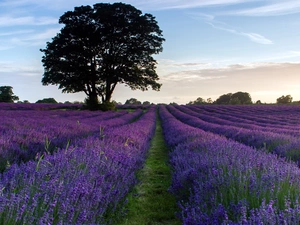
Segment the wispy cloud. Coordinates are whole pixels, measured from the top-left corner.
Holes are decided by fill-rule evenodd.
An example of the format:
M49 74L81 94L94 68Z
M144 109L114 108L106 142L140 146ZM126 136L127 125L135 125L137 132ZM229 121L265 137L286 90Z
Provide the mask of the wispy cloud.
M217 21L218 25L215 24L217 23L211 22L207 22L207 24L211 25L213 28L225 31L234 34L247 37L250 40L257 43L262 44L273 44L273 42L265 37L259 34L250 32L249 33L245 32L238 31L238 30L230 28L227 28L223 25L227 25L226 24L218 22ZM219 25L222 24L222 26Z
M35 31L31 29L32 30L20 30L9 32L3 32L1 33L0 31L0 36L9 36L23 34L33 33Z
M48 29L44 31L35 33L34 34L21 37L15 37L10 40L14 45L22 46L26 45L27 46L32 46L45 45L46 41L50 40L52 38L59 32L59 28L55 28L53 29Z
M43 69L42 68L39 64L23 65L22 64L11 61L4 61L0 62L0 74L3 73L11 73L15 74L16 73L23 76L39 76L43 73Z
M132 0L130 2L137 6L147 9L155 10L174 9L183 9L200 8L210 6L217 6L228 5L237 4L254 1L256 0L188 0L190 1L182 0L154 0L150 1Z
M58 18L46 17L38 17L36 18L31 16L19 17L6 16L2 16L1 18L0 16L0 26L5 27L9 26L26 25L45 25L58 24Z
M300 1L298 0L287 0L280 2L276 1L275 3L270 3L272 4L268 3L273 1L264 2L266 3L266 5L258 7L247 9L230 12L229 14L241 15L246 16L274 16L292 14L300 12Z
M240 32L236 31L235 33L246 37L250 39L251 41L261 44L272 44L274 43L270 40L259 34L255 33L248 33Z
M170 75L163 76L161 80L164 81L172 81L177 82L186 81L192 82L199 81L217 79L224 78L227 76L213 76L203 73L203 71L208 71L206 70L185 70L187 71L182 71L174 73L168 74Z

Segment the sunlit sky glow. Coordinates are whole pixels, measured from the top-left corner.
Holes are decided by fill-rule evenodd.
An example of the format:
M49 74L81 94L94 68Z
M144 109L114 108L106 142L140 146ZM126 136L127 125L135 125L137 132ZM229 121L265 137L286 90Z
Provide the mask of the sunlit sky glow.
M118 85L113 95L113 99L122 103L131 98L156 103L166 103L175 102L181 104L185 104L199 97L217 99L220 95L240 91L249 92L254 102L260 100L267 103L274 103L279 96L290 94L295 102L300 100L300 1L296 0L158 0L128 0L122 2L131 4L145 13L150 13L155 16L166 40L163 44L164 51L155 57L158 63L157 72L163 85L160 92L150 90L145 92L131 90L127 87ZM85 97L84 93L72 94L64 94L55 86L43 86L41 82L43 71L41 60L43 54L38 50L46 47L46 42L51 40L59 31L62 27L58 23L58 19L64 12L73 10L75 6L92 5L100 2L89 0L74 0L70 1L52 0L0 0L0 86L8 85L13 87L13 91L20 99L35 102L39 99L52 97L61 102L78 100L83 101ZM115 1L105 1L111 3Z

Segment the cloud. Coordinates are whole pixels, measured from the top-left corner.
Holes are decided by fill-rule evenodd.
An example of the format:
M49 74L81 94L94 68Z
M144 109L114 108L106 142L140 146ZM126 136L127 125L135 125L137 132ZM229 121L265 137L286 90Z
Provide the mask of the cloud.
M23 76L41 76L39 75L43 74L43 70L40 64L38 63L34 64L32 63L29 65L23 65L18 62L19 63L17 63L13 61L3 61L1 62L0 63L0 75L5 73L6 74L17 74Z
M1 16L0 19L0 26L3 27L13 26L30 25L39 25L37 26L45 25L58 24L58 20L57 18L47 17L38 17L36 18L31 16L19 17L5 16Z
M254 42L262 44L272 44L274 43L270 40L259 34L253 33L235 32L237 33L237 34L248 37L248 38Z
M230 14L240 15L247 16L276 16L283 15L292 14L300 12L300 1L298 0L286 0L278 3L270 4L269 4L262 6L249 9L241 10L233 12L227 13Z
M177 9L182 9L201 8L211 6L221 6L228 5L237 4L254 1L256 0L200 0L188 0L190 1L182 0L161 0L143 1L133 0L129 2L141 8L156 10Z
M13 46L8 46L0 45L0 51L7 50L13 48Z
M42 32L38 33L37 33L34 35L32 35L24 39L24 40L29 41L38 41L42 40L42 41L50 39L57 35L58 32L59 34L60 28L54 28L52 29L48 29Z
M201 97L205 99L210 97L214 100L224 93L233 93L239 91L244 91L250 93L254 101L260 100L263 102L276 102L276 99L282 95L291 94L294 100L300 100L299 85L294 84L300 84L299 70L300 72L300 63L249 63L247 64L234 64L226 66L207 69L179 71L178 73L172 72L164 76L161 76L161 81L163 86L160 92L160 97L163 99L172 96L179 96L183 99L179 103L186 103L199 97Z
M20 30L8 32L3 32L1 33L0 31L0 36L10 36L22 34L25 34L34 32L34 30L30 29L32 30Z
M208 75L207 70L186 70L188 71L182 71L168 74L168 75L162 77L161 80L164 81L181 82L181 81L190 82L207 80L216 79L225 78L225 76L214 76ZM204 72L206 71L206 73Z
M225 24L227 26L226 24L219 22L207 22L207 24L211 25L213 28L221 30L234 34L247 37L250 40L257 43L262 44L268 45L269 44L273 44L273 42L265 37L259 34L255 33L249 33L237 31L236 29L228 28L224 27ZM215 24L219 24L223 25L223 26L217 25Z
M10 39L10 43L11 42L13 46L36 46L45 45L47 41L48 41L52 38L58 33L60 29L58 28L54 28L52 29L48 29L44 31L38 32L31 35L23 36L17 36Z
M210 63L176 63L171 65L175 67L183 68L190 67L188 68L194 67L192 68L198 67L202 68L205 67L210 66Z

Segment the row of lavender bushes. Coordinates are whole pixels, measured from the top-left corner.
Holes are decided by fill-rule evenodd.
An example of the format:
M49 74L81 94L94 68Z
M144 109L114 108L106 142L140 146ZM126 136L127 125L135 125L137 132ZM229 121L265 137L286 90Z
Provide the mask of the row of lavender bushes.
M46 152L51 153L72 143L75 139L88 136L92 134L101 132L100 129L104 129L107 127L119 126L137 118L142 115L143 111L141 110L136 110L135 112L129 113L125 111L113 112L70 111L31 111L15 110L11 111L7 110L0 110L3 119L0 122L0 171L4 170L6 166L15 163L25 162L34 159L38 153Z
M81 109L83 105L81 104L76 104L68 103L70 104L59 103L55 104L51 103L5 103L1 102L0 105L0 109L3 110L56 110L60 109L67 110L76 110Z
M178 107L188 111L190 115L195 116L207 122L215 123L221 125L231 125L248 129L257 130L276 132L277 133L298 136L300 135L299 126L300 122L297 115L297 111L293 112L289 111L286 112L283 108L280 112L282 114L278 114L271 109L273 108L269 108L269 113L267 116L267 112L263 112L257 108L257 112L254 114L256 108L252 106L253 113L249 112L247 108L243 110L237 110L233 107L231 111L224 111L211 112L206 110L206 108L197 106L182 106ZM296 119L289 118L291 119L286 118L284 122L282 116L286 114L286 117L292 117ZM243 118L247 114L247 119Z
M282 135L287 141L283 143L279 142L273 149L269 148L272 152L278 155L297 162L300 167L300 117L298 116L300 112L300 108L298 105L284 106L277 106L271 105L269 106L226 106L213 108L205 106L189 106L189 110L185 112L207 122L208 122L220 125L228 125L230 126L246 128L256 134L265 131ZM294 136L294 137L286 139L286 135ZM183 109L186 107L181 108L179 109Z
M297 162L298 165L300 165L300 139L294 134L285 134L278 131L274 128L273 131L266 131L262 129L252 129L236 126L234 122L230 125L221 124L210 122L205 121L199 118L190 110L184 107L180 106L175 107L173 106L167 106L167 108L176 118L185 123L194 127L217 134L224 136L228 138L242 143L249 146L267 151Z
M204 110L210 113L214 113L219 114L221 117L226 116L230 116L235 118L233 119L249 120L253 123L258 124L278 125L295 124L295 122L299 122L299 117L297 116L300 112L300 105L229 105L224 105L206 106L202 106L192 106L190 107L201 109L201 111Z
M87 137L75 140L73 144L52 154L42 153L38 155L37 160L32 160L19 165L14 164L0 176L0 224L112 224L122 213L122 208L126 202L126 196L130 190L137 182L135 173L143 164L155 129L156 113L155 106L151 108L134 122L130 123L132 118L127 120L127 124L121 126L107 127Z
M173 169L171 192L177 197L178 204L181 209L179 215L185 225L219 224L300 224L300 206L299 202L300 192L300 169L294 162L288 162L283 158L279 158L275 155L261 151L218 135L193 127L181 122L170 113L165 106L160 106L159 110L166 141L171 150L170 155L170 162Z

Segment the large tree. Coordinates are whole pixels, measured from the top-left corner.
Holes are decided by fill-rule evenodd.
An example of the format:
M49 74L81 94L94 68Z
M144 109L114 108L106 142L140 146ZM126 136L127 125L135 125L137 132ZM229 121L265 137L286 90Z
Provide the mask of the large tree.
M41 50L44 54L42 61L44 68L44 74L42 80L43 85L58 85L62 92L72 93L84 91L88 97L88 101L93 105L98 103L98 96L100 96L102 103L110 102L114 89L118 83L122 83L134 90L137 89L144 91L150 87L154 90L159 91L161 86L158 82L159 78L155 70L157 62L152 56L162 51L162 43L164 39L161 31L154 16L150 14L142 14L142 12L129 4L117 3L112 4L100 3L93 6L87 6L75 7L74 11L69 11L63 14L59 19L59 23L64 25L60 32L53 38L51 42L47 42L47 47Z
M14 89L10 86L1 86L0 89L0 102L14 103L12 102L19 100L19 97L14 95L13 91L11 90Z

